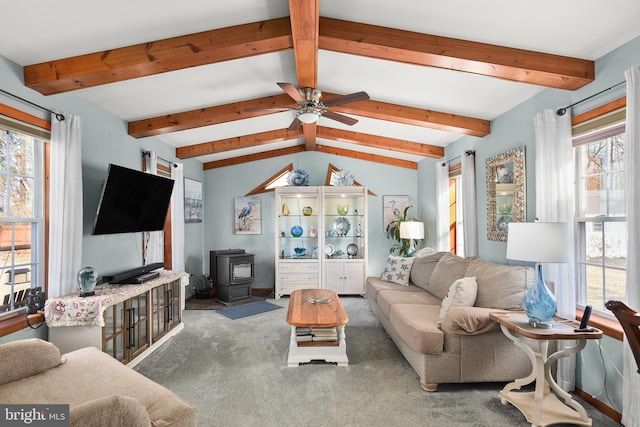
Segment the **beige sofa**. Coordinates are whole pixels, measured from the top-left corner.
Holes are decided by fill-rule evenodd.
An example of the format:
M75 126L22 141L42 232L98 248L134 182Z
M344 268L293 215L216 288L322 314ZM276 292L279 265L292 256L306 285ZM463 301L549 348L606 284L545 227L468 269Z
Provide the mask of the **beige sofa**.
M51 343L36 338L0 344L0 401L4 404L69 404L71 426L91 427L146 426L161 426L184 427L197 425L195 407L185 401L167 389L131 369L94 347L83 348L61 356L60 351Z
M531 267L499 265L476 258L462 258L449 253L423 250L417 253L411 266L394 267L392 275L387 267L381 277L368 277L366 285L366 297L371 309L395 344L419 376L422 388L427 391L436 391L439 383L488 382L508 381L528 375L531 371L531 363L525 354L503 335L497 324L489 318L489 313L504 310L522 310L522 302L525 292L534 282L534 271ZM443 309L443 300L450 303L453 295L462 289L472 301L455 301L449 310ZM463 285L474 283L475 291L465 290ZM404 263L399 257L390 257L391 262Z

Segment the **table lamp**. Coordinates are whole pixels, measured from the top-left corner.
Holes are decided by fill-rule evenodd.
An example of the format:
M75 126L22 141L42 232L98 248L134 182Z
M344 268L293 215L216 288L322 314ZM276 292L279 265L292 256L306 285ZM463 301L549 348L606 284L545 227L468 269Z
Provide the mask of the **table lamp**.
M527 292L524 297L523 304L531 326L541 328L550 328L553 319L557 311L557 303L553 294L546 285L542 273L542 263L555 263L566 262L570 259L565 245L568 234L568 224L557 222L544 222L522 223L513 222L508 225L507 249L506 258L521 261L535 262L535 283Z
M404 221L400 223L400 239L408 239L410 242L410 246L409 250L405 256L410 257L414 255L416 251L414 239L424 239L424 226L423 222L411 221Z

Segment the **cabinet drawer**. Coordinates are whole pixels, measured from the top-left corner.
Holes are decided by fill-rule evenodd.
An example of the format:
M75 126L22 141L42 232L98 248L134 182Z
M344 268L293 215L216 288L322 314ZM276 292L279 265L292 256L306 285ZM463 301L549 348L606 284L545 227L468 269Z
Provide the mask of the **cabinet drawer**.
M318 262L280 262L279 265L279 272L318 272Z
M279 281L284 282L312 282L317 283L318 279L318 273L312 272L281 272L278 277L279 277Z

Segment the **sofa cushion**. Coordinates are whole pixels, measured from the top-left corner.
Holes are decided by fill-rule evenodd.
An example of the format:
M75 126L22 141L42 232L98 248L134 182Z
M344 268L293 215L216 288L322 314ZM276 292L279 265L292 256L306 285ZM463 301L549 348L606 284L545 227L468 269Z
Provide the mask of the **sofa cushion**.
M375 301L377 300L377 296L379 291L385 290L408 291L419 291L420 289L413 285L406 286L397 284L380 279L380 278L371 276L367 278L365 291L366 297Z
M122 427L133 426L140 427L151 426L151 422L145 406L136 399L132 397L120 396L112 395L104 398L100 398L76 405L70 407L70 427L102 427L107 425L111 427Z
M480 307L510 310L522 310L522 304L525 293L534 284L534 270L530 267L501 265L478 259L474 259L470 262L467 272L467 276L476 276L476 280L478 285L478 291L475 306Z
M418 258L434 254L439 252L437 250L429 247L425 247L416 251L413 256L414 258Z
M494 321L490 318L490 313L498 311L493 309L474 307L460 307L453 308L446 314L442 320L441 327L442 331L446 334L461 335L477 335L486 333L499 327L498 323Z
M476 277L465 277L455 281L451 286L445 298L442 302L439 315L438 326L440 326L442 320L450 309L456 307L472 307L476 301L477 289Z
M442 353L444 344L444 334L437 326L437 322L439 311L439 306L434 305L414 304L394 304L391 308L389 320L396 333L401 337L403 341L415 351L420 353L433 354L438 354Z
M386 266L381 276L381 279L398 284L407 286L409 282L410 273L414 258L410 257L403 257L390 255L387 260Z
M410 283L423 289L427 290L434 270L438 262L447 252L433 252L428 254L423 254L420 256L414 256L415 259L412 266L410 276Z
M391 307L396 304L414 304L434 306L439 310L442 301L432 295L419 289L413 292L394 291L392 290L379 292L376 301L382 313L388 318Z
M0 345L0 385L38 374L63 363L63 359L58 348L52 343L36 338L27 339L10 342Z
M434 270L430 280L426 288L426 290L437 297L441 300L445 298L449 289L454 282L466 275L468 265L473 258L463 258L449 253L445 253L438 262Z

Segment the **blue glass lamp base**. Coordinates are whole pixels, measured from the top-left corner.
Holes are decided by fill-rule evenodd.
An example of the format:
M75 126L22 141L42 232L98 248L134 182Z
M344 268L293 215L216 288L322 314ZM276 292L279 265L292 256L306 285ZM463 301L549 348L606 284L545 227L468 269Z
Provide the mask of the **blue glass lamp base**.
M523 302L525 312L528 316L530 325L539 328L551 328L553 319L557 311L557 303L553 293L549 290L544 281L542 274L542 266L538 263L536 266L536 277L534 285L528 291L525 295Z

